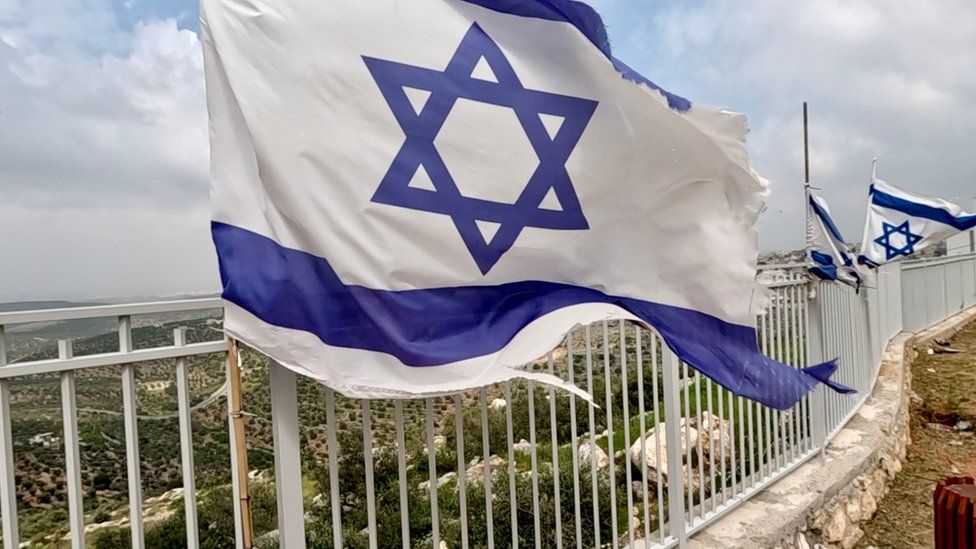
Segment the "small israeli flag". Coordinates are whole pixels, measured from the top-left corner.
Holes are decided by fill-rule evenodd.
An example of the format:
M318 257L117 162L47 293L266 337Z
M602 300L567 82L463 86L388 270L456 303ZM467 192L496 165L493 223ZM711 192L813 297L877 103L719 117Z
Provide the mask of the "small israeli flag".
M655 328L681 359L735 393L778 408L790 408L819 381L826 382L836 366L829 362L802 371L763 356L757 348L756 223L768 186L752 172L744 147L745 117L699 106L660 88L612 56L603 23L593 8L573 0L372 0L364 3L309 0L202 0L201 11L211 132L213 235L220 263L228 333L285 365L353 397L395 397L443 394L520 377L557 380L519 369L554 348L575 325L622 318Z
M848 245L831 217L829 208L825 200L808 186L806 191L807 203L807 240L806 261L809 272L821 280L837 281L859 288L863 281L862 273L859 272L855 259L855 254Z
M908 192L877 178L873 173L861 252L858 258L859 263L875 268L885 263L908 257L953 235L976 227L976 214L967 213L958 205L948 201Z

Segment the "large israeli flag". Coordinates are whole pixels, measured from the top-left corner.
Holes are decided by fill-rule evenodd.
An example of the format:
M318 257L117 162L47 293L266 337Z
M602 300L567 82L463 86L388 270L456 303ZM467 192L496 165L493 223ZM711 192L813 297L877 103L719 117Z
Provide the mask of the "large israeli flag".
M831 362L802 371L760 355L754 325L761 292L754 286L758 241L753 225L764 205L765 183L752 172L744 149L745 117L695 105L661 89L611 56L604 25L591 7L569 0L374 0L350 3L315 0L202 0L201 8L212 141L213 237L220 259L227 332L289 367L356 398L441 394L527 375L518 368L551 350L574 325L621 318L654 327L683 360L739 395L781 408L789 407L835 368Z
M948 201L904 191L874 176L869 193L869 202L859 262L873 268L888 262L908 257L955 234L976 227L976 214L964 212L961 206Z
M806 261L809 272L821 280L837 281L859 288L864 278L859 270L855 254L850 248L832 219L827 202L808 186L806 190L807 204L807 240Z

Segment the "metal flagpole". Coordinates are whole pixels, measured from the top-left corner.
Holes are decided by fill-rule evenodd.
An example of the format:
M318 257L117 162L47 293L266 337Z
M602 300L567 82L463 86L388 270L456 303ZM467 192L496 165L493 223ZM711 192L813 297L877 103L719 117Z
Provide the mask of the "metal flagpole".
M808 104L804 100L803 105L803 127L804 149L804 159L805 181L805 185L809 186L810 182L809 159L808 134Z
M251 499L249 491L249 471L247 455L242 397L240 353L240 349L236 340L228 337L228 358L229 364L228 373L230 389L230 413L232 425L233 444L236 450L236 467L234 473L234 481L238 488L238 502L241 521L241 540L243 549L253 549L253 529L251 507Z
M808 309L807 328L808 332L807 337L808 350L811 363L817 363L824 360L823 329L823 299L819 290L820 283L814 277L810 277L807 298ZM826 392L820 384L809 397L809 418L811 425L813 443L819 450L819 455L823 455L826 445ZM809 228L811 211L810 200L809 140L808 129L808 104L804 100L803 105L804 178L804 192L805 209L807 217L806 223ZM807 232L806 247L810 247L809 232Z

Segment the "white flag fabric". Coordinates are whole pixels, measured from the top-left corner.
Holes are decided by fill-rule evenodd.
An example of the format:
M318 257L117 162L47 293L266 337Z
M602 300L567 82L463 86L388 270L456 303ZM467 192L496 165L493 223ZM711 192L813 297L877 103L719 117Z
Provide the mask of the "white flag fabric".
M395 397L442 394L532 374L520 368L555 347L575 325L619 318L654 327L681 358L732 392L785 409L834 371L833 362L799 370L760 355L755 334L757 237L754 227L767 187L751 170L744 147L745 117L698 106L662 90L612 56L602 21L592 8L571 0L374 0L354 3L313 0L202 0L201 13L212 142L213 237L220 261L227 332L285 365L353 397Z
M807 201L807 246L806 261L808 269L813 275L823 280L842 282L856 288L860 287L864 279L856 261L856 255L850 248L832 219L829 208L825 200L812 189L808 187L806 191Z
M948 201L908 192L874 177L869 193L869 201L859 263L875 268L885 263L908 257L955 234L976 227L976 214L966 212L958 205Z

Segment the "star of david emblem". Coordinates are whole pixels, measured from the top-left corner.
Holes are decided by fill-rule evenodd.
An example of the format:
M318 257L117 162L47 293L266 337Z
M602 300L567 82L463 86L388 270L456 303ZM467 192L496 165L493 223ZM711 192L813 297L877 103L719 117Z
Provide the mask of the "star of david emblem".
M475 23L469 28L444 71L363 56L367 67L405 136L404 142L372 197L372 202L450 216L461 238L482 274L486 274L513 245L523 229L529 227L554 230L585 230L589 227L565 165L597 107L596 101L526 88L497 44ZM513 204L463 195L437 148L434 141L459 98L512 109L540 163ZM421 168L428 175L432 188L411 187L414 177ZM420 108L416 108L408 96L407 89L430 95ZM474 75L479 63L486 63L495 79L489 80ZM541 118L548 115L563 121L552 134ZM478 224L486 222L498 227L489 238L480 230ZM553 193L560 209L554 209L543 203Z
M907 220L901 224L896 226L883 221L883 235L873 240L879 245L885 248L886 258L889 261L899 256L908 256L915 252L914 245L924 238L911 232L909 222ZM902 235L904 238L904 245L900 247L891 244L891 235Z

